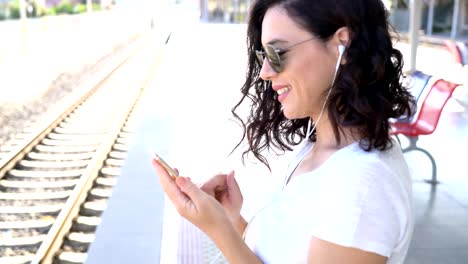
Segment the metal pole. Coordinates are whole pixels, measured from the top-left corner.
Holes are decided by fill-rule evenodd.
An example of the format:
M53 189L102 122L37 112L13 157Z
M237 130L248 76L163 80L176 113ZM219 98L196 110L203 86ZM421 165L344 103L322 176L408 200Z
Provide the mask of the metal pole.
M92 4L92 0L88 0L86 1L87 7L87 12L90 13L91 13L93 8Z
M200 17L201 21L208 22L208 0L200 0Z
M26 11L26 4L25 0L20 0L19 3L20 20L21 34L21 49L22 53L25 53L27 48L26 45L26 22L27 18Z
M416 69L416 59L418 43L420 24L422 9L421 0L411 0L410 3L410 25L409 29L410 35L410 72L414 72Z
M229 22L229 8L230 0L224 0L223 3L223 22L225 23Z
M235 23L239 23L239 13L240 5L239 0L234 0L233 3L233 22Z
M458 22L460 1L459 0L455 0L454 3L454 7L452 23L451 36L452 39L456 38L457 33L458 29Z
M246 0L246 15L244 19L244 22L248 22L247 21L249 17L250 10L251 0Z
M426 29L427 33L428 36L432 36L433 31L433 27L434 11L435 0L430 0L429 7L428 17L427 30Z
M25 22L27 17L26 14L26 4L25 0L20 0L19 3L20 19L24 25Z

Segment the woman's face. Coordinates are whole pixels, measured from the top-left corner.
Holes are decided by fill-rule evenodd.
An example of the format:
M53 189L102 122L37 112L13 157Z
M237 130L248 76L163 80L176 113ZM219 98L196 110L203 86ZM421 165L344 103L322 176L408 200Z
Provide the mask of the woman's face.
M325 91L331 86L337 58L337 53L336 48L317 38L315 40L313 35L302 28L288 16L287 12L282 7L272 7L266 13L262 25L262 34L261 39L263 48L269 44L273 45L275 48L288 51L281 56L282 66L282 71L278 73L273 70L269 63L265 59L259 76L264 80L271 80L273 89L278 93L278 99L282 105L284 115L289 119L295 119L309 117L317 118L323 104ZM296 44L303 41L305 42L288 49L289 46Z

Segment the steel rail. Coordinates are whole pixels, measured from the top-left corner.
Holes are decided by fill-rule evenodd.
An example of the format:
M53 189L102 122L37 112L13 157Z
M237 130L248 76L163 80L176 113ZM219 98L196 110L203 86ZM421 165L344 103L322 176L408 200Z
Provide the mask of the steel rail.
M67 100L54 107L52 113L47 115L46 120L42 120L40 127L34 132L29 134L23 142L14 147L12 151L6 154L4 158L0 160L0 180L4 177L6 173L14 167L18 161L22 160L25 156L28 153L43 139L79 105L92 95L96 91L101 87L103 83L111 77L115 72L118 69L128 61L137 51L137 49L133 51L108 73L96 84L92 85L94 87L83 93L76 93L71 95ZM65 107L66 111L62 111Z
M37 263L46 264L53 263L54 257L56 253L60 248L63 242L65 236L70 229L74 219L78 215L81 205L85 200L96 178L115 142L130 113L138 101L139 97L152 79L157 68L162 50L160 48L155 56L156 58L150 67L148 73L132 99L125 101L129 104L120 107L122 110L115 119L116 120L104 142L100 146L86 168L82 176L70 195L44 240L41 244L31 263Z

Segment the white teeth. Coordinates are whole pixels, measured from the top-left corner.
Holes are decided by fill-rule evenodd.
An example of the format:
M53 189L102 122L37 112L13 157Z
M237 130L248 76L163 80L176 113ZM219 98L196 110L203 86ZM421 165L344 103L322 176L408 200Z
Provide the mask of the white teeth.
M289 91L290 89L290 87L286 87L282 88L277 91L278 95L280 95Z

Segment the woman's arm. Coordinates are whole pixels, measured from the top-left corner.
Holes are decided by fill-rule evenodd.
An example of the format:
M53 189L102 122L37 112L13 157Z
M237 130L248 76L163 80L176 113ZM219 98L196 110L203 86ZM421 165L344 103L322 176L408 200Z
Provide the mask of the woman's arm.
M245 230L248 223L247 222L241 215L240 218L235 222L233 224L238 234L242 237L243 234Z
M232 225L228 225L222 229L216 229L219 231L217 233L212 235L208 234L213 241L218 247L224 255L229 264L253 264L262 263L260 259L255 255L245 243L242 238L237 229Z
M308 260L308 264L318 264L316 263L325 264L345 263L350 264L385 264L387 261L387 257L379 255L378 254L362 250L355 248L342 246L323 240L316 238L312 238L309 249Z

